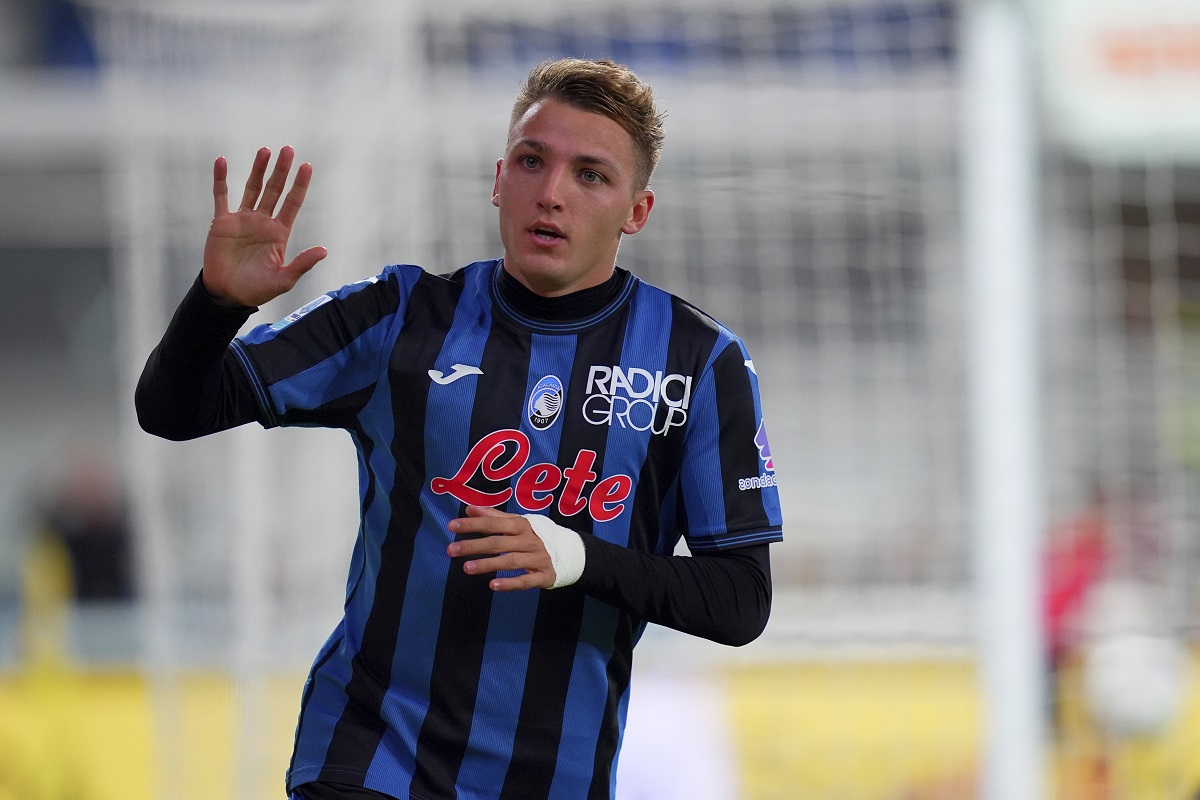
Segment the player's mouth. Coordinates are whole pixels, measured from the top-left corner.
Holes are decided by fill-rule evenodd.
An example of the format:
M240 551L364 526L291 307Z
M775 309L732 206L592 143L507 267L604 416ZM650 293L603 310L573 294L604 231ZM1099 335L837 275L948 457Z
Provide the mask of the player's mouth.
M536 243L545 246L552 246L558 242L566 239L565 235L557 226L546 223L537 223L528 229L530 234Z

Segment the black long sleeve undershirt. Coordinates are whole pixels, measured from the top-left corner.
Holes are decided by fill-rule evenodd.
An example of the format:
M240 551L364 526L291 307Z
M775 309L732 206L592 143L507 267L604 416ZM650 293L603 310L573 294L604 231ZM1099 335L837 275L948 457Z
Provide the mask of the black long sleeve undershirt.
M769 617L772 591L767 543L692 556L661 556L633 550L581 533L586 549L585 569L577 585L585 592L636 617L723 644L741 646L760 635ZM141 427L149 433L175 441L191 439L262 419L249 379L227 346L256 308L225 308L210 296L198 277L178 308L163 337L147 361L135 392L135 406Z
M193 439L261 419L260 411L248 378L228 347L242 325L257 309L250 307L229 308L221 305L207 292L198 276L177 309L162 339L149 356L136 388L134 400L139 423L146 432L174 441Z
M727 645L743 646L762 634L770 614L771 586L768 544L756 544L718 552L689 556L659 556L632 550L587 534L580 534L587 550L584 571L578 583L585 592L599 600L632 613L644 620Z

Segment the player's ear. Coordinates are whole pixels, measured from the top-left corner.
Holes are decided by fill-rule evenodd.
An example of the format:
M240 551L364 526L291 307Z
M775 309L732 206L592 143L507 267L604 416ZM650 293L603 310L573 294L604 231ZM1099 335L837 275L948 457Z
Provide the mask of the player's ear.
M499 179L501 170L504 162L503 158L497 160L496 165L496 172L492 198L492 204L497 207L499 207Z
M645 189L635 193L634 202L629 215L620 229L624 234L633 234L638 232L645 226L654 203L654 195L652 190Z

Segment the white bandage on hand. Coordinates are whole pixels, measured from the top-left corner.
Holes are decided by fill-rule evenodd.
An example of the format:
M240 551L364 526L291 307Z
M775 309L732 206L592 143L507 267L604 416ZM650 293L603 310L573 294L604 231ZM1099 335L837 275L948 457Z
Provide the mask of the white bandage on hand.
M586 555L585 547L579 534L572 530L558 525L544 515L524 513L523 517L528 520L534 532L543 543L550 557L556 577L551 589L566 587L576 583L583 573Z

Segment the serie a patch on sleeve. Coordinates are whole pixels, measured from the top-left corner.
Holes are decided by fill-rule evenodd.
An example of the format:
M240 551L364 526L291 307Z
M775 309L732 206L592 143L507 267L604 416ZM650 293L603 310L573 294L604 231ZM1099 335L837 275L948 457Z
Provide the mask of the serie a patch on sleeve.
M277 331L282 330L317 308L332 300L331 296L323 294L288 315L270 326L270 330Z

